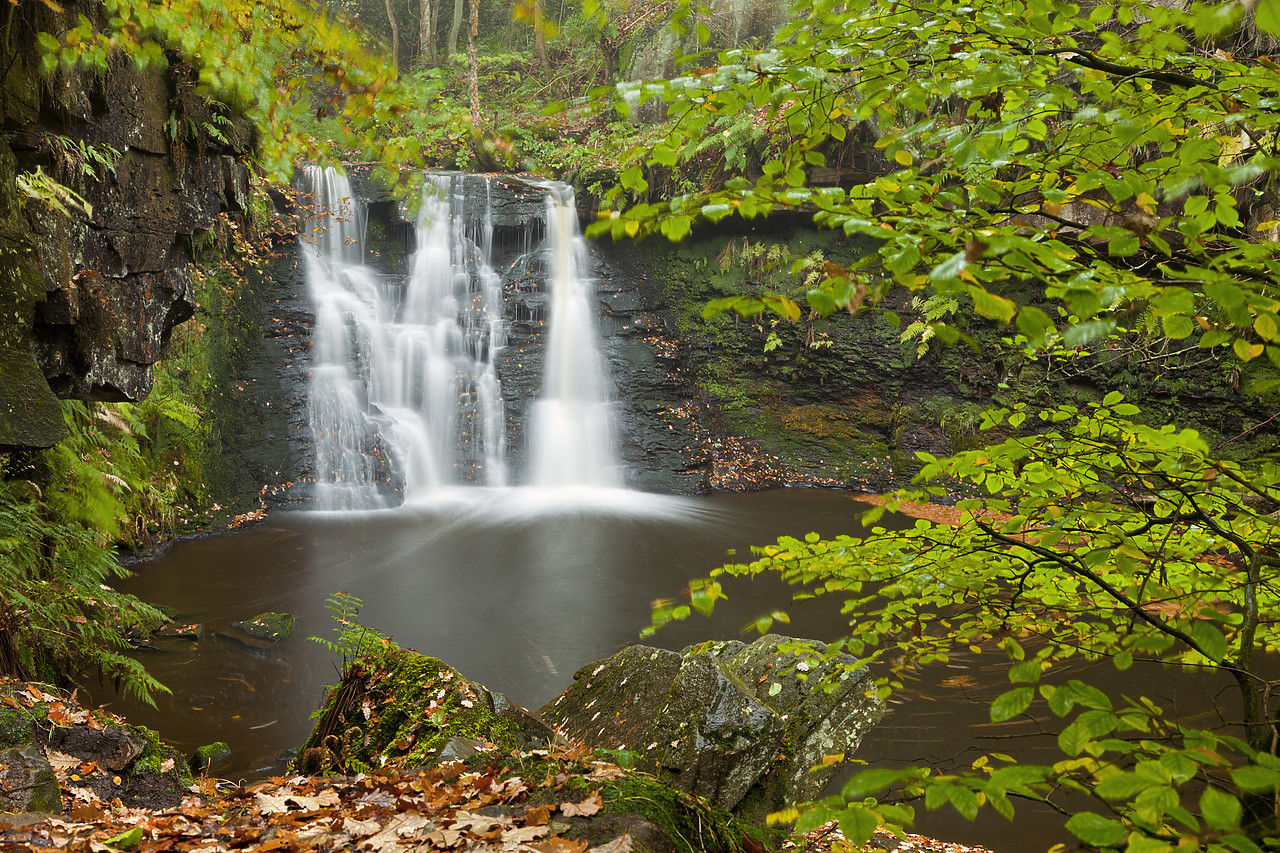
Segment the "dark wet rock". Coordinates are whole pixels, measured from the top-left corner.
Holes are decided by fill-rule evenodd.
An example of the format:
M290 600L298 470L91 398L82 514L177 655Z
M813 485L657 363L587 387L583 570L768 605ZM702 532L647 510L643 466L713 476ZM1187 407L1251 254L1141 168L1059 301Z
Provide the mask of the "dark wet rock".
M189 767L193 773L201 774L206 773L215 765L231 756L232 751L226 742L219 741L199 747L189 760Z
M473 749L496 747L506 753L548 744L555 740L555 732L533 714L504 696L468 679L438 659L394 646L367 653L347 668L343 681L331 692L321 716L294 765L303 772L313 772L326 767L349 773L384 759L400 759L406 767L429 766Z
M101 401L140 400L150 392L152 366L162 357L173 328L194 312L187 263L200 236L214 227L220 213L243 214L248 189L247 174L239 158L251 149L252 130L244 120L223 115L195 94L196 76L181 62L142 71L129 62L112 62L104 73L64 69L45 81L35 32L66 32L86 19L96 27L106 21L102 4L75 1L26 7L11 17L0 97L0 118L6 130L0 153L0 232L6 255L0 274L0 447L46 447L62 430L61 415L50 402L52 396ZM85 200L84 208L61 210L29 198L19 212L15 176L38 169Z
M201 639L204 633L204 625L197 623L175 623L171 622L162 626L155 632L154 637L158 639L178 639L195 641Z
M16 448L42 448L51 446L63 438L66 434L61 408L57 399L50 389L34 357L27 351L0 346L0 451Z
M252 619L234 622L233 628L256 640L268 642L280 642L291 636L295 623L295 616L287 613L267 612L258 615Z
M583 666L567 691L538 711L541 716L567 735L596 747L635 753L642 764L683 789L705 797L755 822L793 802L816 798L843 759L855 750L864 732L884 713L868 673L847 655L830 653L824 644L769 635L749 645L738 642L712 643L686 649L683 654L635 645L606 660ZM820 772L809 772L831 755Z
M172 748L162 743L154 732L140 726L132 726L104 711L89 711L77 705L71 698L44 685L4 681L0 686L6 704L0 710L0 738L10 747L28 746L45 757L63 788L74 795L76 790L108 803L117 798L126 806L168 807L180 802L191 782L184 759Z
M60 813L62 808L60 787L56 775L41 749L33 745L0 750L0 811L11 812L32 812L54 814Z

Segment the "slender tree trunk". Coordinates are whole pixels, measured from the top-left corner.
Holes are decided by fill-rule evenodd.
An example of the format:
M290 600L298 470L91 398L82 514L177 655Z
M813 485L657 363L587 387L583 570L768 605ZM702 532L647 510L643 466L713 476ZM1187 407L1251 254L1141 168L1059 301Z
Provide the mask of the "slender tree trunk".
M544 76L549 75L550 71L546 50L545 37L545 30L543 16L543 0L533 0L533 16L535 45L539 63Z
M470 0L470 21L467 51L468 61L468 83L471 123L474 132L478 132L481 126L481 121L478 82L478 10L479 0Z
M452 21L448 36L445 55L446 59L456 53L457 49L457 40L461 25L463 14L463 0L455 0Z
M438 4L438 0L420 0L419 33L419 48L418 55L420 68L434 67L437 63L435 40L435 9Z
M440 22L440 13L444 0L432 0L431 5L431 13L430 27L433 35L432 42L432 55L434 64L439 65L441 57L437 42L441 31Z
M391 52L393 63L393 67L398 67L398 57L399 43L398 28L392 5L392 0L385 0L385 7L389 22L392 37Z

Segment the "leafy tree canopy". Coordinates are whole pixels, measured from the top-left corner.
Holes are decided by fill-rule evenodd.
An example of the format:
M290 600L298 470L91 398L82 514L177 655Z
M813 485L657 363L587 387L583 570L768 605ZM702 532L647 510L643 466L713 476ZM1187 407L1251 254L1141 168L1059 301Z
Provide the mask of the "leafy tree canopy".
M1200 346L1232 346L1242 360L1265 355L1280 363L1275 210L1267 193L1277 168L1280 67L1260 50L1280 28L1278 2L1164 4L1142 0L1098 2L819 0L793 4L793 20L768 47L697 58L707 66L672 80L621 84L611 98L624 113L651 99L662 99L672 123L665 139L643 155L652 169L675 165L701 149L732 117L749 119L774 150L757 175L737 175L722 188L651 203L624 204L648 188L644 167L632 166L611 198L618 209L593 227L596 234L685 236L696 222L762 216L781 209L813 213L816 224L878 241L877 256L858 270L828 265L822 282L768 299L734 297L711 308L799 318L801 301L823 314L876 302L892 284L968 298L981 316L1015 324L1036 345L1055 335L1074 346L1115 330L1114 308L1141 302L1156 311L1169 338L1184 339L1201 330ZM860 127L869 129L885 159L883 174L862 184L816 186L809 178ZM1017 284L1032 281L1067 309L1066 321L1016 297ZM686 5L681 21L697 27L697 9ZM958 332L939 323L935 333L953 342Z
M1280 364L1276 193L1280 67L1265 54L1280 31L1280 1L1207 3L908 0L821 0L792 4L793 19L770 46L696 57L697 69L671 80L621 84L604 96L623 113L658 98L671 119L665 138L625 172L593 234L684 238L697 223L801 211L822 226L873 239L876 251L853 268L827 263L822 281L806 278L790 292L716 300L707 310L787 316L873 307L894 285L971 303L977 315L1016 326L1033 346L1077 346L1115 331L1123 311L1141 308L1158 316L1165 336ZM994 722L1031 714L1057 736L1061 761L1035 766L992 752L963 773L875 769L856 774L840 795L792 812L802 830L834 818L854 841L866 840L876 825L910 822L915 804L952 807L971 819L983 805L1012 816L1012 797L1055 801L1064 790L1092 798L1092 808L1074 808L1066 827L1084 849L1139 851L1275 849L1280 835L1280 709L1260 660L1277 649L1280 468L1273 459L1240 464L1218 457L1195 431L1141 425L1137 408L1115 394L1084 410L1061 406L1031 417L1019 407L987 414L991 446L939 460L924 454L917 483L866 515L864 535L782 540L689 586L689 604L655 609L654 627L716 606L723 576L775 572L798 587L797 597L840 595L851 622L844 647L867 660L891 664L880 685L886 693L901 685L902 670L948 659L959 650L1004 650L1011 686L990 708ZM1064 660L1081 656L1125 669L1142 659L1220 673L1244 709L1231 730L1192 726L1143 696L1111 697L1081 680L1041 680ZM768 154L720 187L650 201L650 179L705 152L708 139L751 122ZM957 524L920 522L904 533L875 527L882 511L948 494L961 495ZM856 133L884 154L879 172L860 180L813 181ZM678 19L697 31L704 12L686 3ZM950 343L961 335L937 316L929 329Z
M313 125L317 110L339 116L347 145L358 150L372 146L375 127L403 115L415 102L415 91L395 80L393 67L382 57L365 49L359 30L345 19L329 16L320 0L270 0L261 3L238 0L103 0L104 26L80 14L77 26L61 33L41 32L39 42L46 74L78 67L105 72L109 58L121 52L141 67L166 66L172 54L193 65L199 76L198 94L252 120L259 130L257 157L265 172L287 180L296 159L325 154L304 131ZM397 151L386 154L389 162L402 162L417 153Z

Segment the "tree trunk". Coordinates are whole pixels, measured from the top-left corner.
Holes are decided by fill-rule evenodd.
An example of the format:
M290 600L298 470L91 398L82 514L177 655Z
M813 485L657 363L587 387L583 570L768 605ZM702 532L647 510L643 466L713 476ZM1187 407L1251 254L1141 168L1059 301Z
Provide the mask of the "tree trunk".
M549 63L546 52L544 19L543 21L543 0L533 0L533 16L535 45L540 67L545 77L550 73Z
M398 68L398 56L399 42L397 22L394 13L391 0L385 0L385 6L390 26L392 41L391 48L392 64L393 68Z
M468 81L470 112L473 133L479 131L481 123L478 81L478 10L479 0L470 0L470 22L467 52L468 60Z
M463 13L463 0L455 0L452 21L448 36L445 55L446 59L453 55L457 50L457 40L461 25Z
M438 4L438 0L420 0L419 34L419 66L423 68L434 67L437 63L435 40L435 9Z

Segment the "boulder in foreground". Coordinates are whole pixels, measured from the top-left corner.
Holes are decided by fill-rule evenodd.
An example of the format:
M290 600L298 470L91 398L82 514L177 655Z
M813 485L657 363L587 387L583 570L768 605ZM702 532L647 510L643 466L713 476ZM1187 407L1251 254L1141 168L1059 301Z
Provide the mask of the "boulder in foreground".
M868 671L847 654L833 652L825 644L770 634L748 645L737 641L703 643L678 653L642 646L631 646L608 659L582 667L569 689L539 710L539 715L569 737L595 747L634 753L640 766L755 823L763 823L765 815L802 801L816 799L846 757L856 749L863 735L885 711Z

